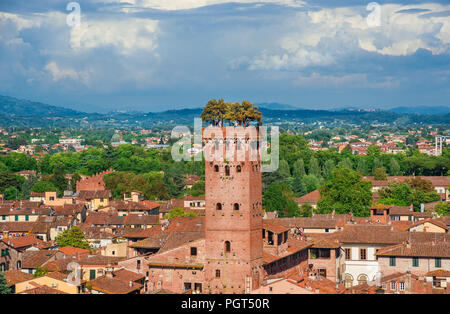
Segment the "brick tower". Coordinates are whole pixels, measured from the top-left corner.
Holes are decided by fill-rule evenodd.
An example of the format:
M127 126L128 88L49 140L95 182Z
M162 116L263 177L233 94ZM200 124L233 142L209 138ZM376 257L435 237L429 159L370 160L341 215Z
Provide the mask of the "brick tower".
M222 161L208 159L205 152L205 197L206 201L205 234L206 241L205 254L205 293L248 293L252 290L258 288L262 281L263 272L261 267L263 246L262 237L262 187L261 164L259 154L255 157L249 150L250 146L254 148L253 152L259 152L259 129L248 127L210 128L203 129L203 140L211 145L211 151L217 152L226 150L234 152L234 157L230 158L224 153Z

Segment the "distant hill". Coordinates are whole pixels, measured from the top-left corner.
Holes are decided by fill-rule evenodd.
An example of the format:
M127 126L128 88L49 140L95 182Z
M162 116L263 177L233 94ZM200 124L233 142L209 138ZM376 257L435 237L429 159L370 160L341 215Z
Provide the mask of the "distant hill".
M24 100L6 96L0 96L0 115L12 116L31 117L55 117L78 116L84 113L70 109L48 105L43 103Z
M397 113L402 114L410 114L429 115L434 115L445 114L450 113L450 107L440 106L427 106L411 107L407 107L401 106L403 107L396 107L388 110L388 111Z

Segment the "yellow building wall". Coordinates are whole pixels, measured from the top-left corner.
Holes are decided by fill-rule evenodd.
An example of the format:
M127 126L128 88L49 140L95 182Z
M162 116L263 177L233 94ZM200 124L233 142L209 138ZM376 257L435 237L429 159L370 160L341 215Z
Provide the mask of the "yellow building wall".
M126 257L127 255L127 243L125 242L121 243L114 243L108 244L105 248L101 253L101 255L105 256L118 257ZM113 253L114 251L114 255Z
M43 276L44 277L34 278L30 280L16 284L16 293L20 293L30 289L36 288L37 287L30 282L34 282L42 286L47 286L66 293L73 294L78 294L78 287L69 283L52 278L51 277Z
M440 227L435 225L428 222L426 222L422 224L414 227L409 229L411 230L409 231L424 232L430 232L441 233L445 233L446 231L446 230Z
M102 202L101 199L94 199L89 202L90 208L95 210L101 207L105 207L109 205L109 200L108 198L104 198Z

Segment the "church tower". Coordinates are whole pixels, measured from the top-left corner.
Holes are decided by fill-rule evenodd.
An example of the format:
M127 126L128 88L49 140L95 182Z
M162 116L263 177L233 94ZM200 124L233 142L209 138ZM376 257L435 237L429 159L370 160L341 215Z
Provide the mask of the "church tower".
M205 293L247 293L259 287L262 282L262 254L263 250L262 231L262 185L261 164L259 152L259 140L261 129L253 127L210 127L203 129L203 139L210 148L208 159L208 148L205 149L205 197L206 201L205 224L205 236L206 240L205 255ZM211 158L212 154L221 153L224 158Z

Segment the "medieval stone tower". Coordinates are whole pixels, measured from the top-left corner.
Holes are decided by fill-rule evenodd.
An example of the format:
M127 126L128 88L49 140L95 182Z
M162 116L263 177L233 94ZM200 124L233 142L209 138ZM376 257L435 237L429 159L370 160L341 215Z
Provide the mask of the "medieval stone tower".
M248 293L252 290L258 288L262 281L263 272L261 267L263 247L262 236L262 181L258 139L260 135L260 129L248 127L237 127L221 128L217 127L203 129L203 139L211 148L211 152L223 152L223 160L212 160L205 155L205 196L206 200L205 235L206 240L205 255L205 293ZM235 152L233 157L227 156L228 152ZM256 154L250 153L251 147Z

